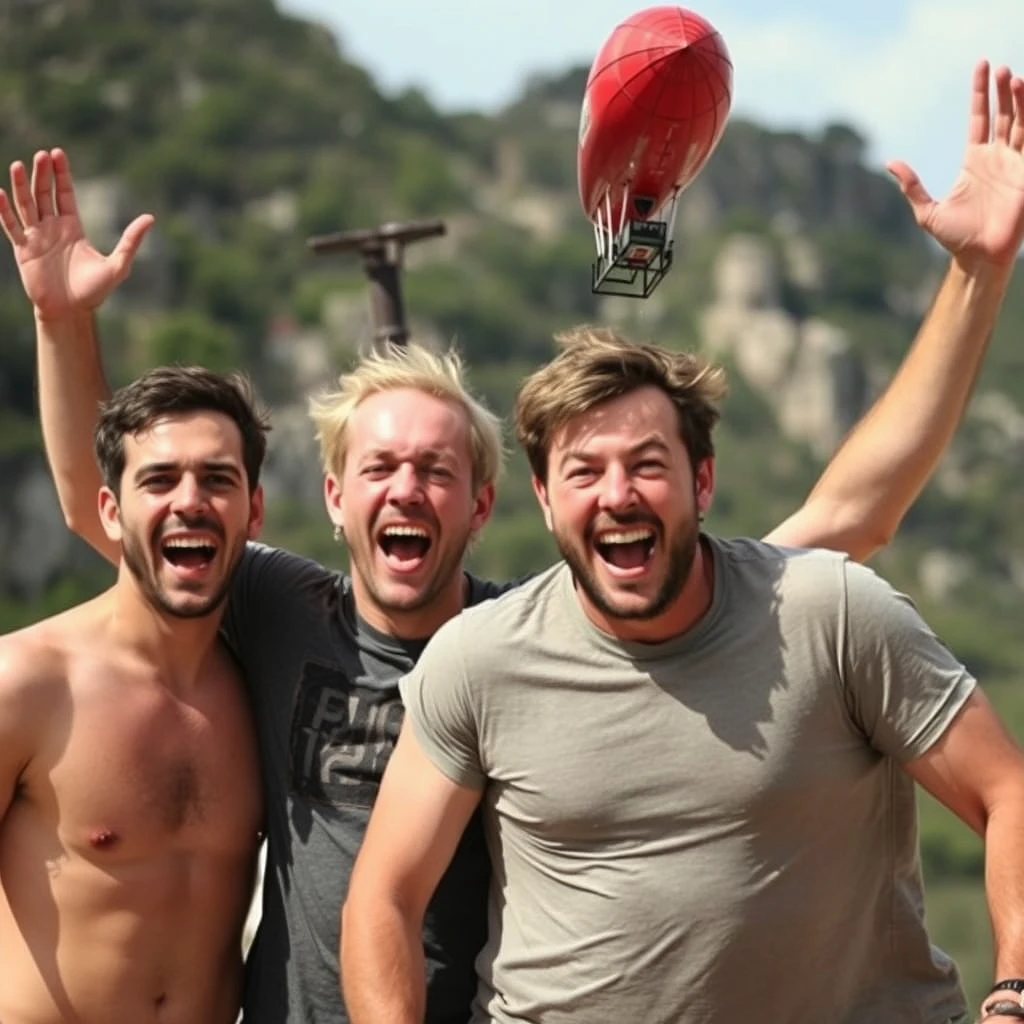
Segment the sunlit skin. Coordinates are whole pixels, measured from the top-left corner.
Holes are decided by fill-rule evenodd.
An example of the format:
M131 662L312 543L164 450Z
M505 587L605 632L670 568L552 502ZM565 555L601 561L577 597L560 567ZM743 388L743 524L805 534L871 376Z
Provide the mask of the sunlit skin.
M124 439L126 462L118 494L109 488L101 490L99 502L101 519L108 536L122 545L122 574L128 574L148 604L160 612L178 618L202 617L221 607L226 598L232 572L240 560L247 540L256 536L262 520L262 492L249 493L238 428L226 415L212 412L195 412L161 418L137 436Z
M709 607L713 585L713 563L699 540L699 518L711 505L714 483L714 460L705 458L695 469L679 432L678 415L667 395L656 387L644 387L602 404L574 418L556 432L549 450L547 479L532 481L548 527L575 576L578 595L586 614L603 631L628 641L657 642L679 635L693 625Z
M456 404L408 387L373 394L358 406L349 421L347 455L340 475L328 474L325 480L325 499L331 519L342 531L350 553L353 586L359 614L374 628L404 638L426 638L464 607L465 595L463 561L470 542L489 518L494 502L494 484L474 485L469 423L465 412Z
M104 488L99 507L108 536L130 548L114 586L93 600L0 640L0 1019L6 1024L109 1024L110 1020L172 1024L235 1024L242 980L241 934L252 891L262 820L258 759L245 690L235 663L218 639L225 587L246 539L258 534L263 500L245 481L239 429L219 413L168 416L127 442L119 496Z

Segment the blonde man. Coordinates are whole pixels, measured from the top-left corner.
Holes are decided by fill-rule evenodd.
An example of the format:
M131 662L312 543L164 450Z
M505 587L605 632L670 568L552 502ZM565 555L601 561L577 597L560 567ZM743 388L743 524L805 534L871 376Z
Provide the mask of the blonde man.
M491 419L467 396L457 360L442 360L441 374L415 370L435 359L414 346L407 351L374 358L313 407L325 453L325 492L330 518L353 550L351 578L285 551L250 548L230 600L225 624L246 672L257 720L267 794L268 855L261 929L247 964L246 1024L342 1024L349 1019L338 988L338 912L382 773L403 715L397 679L413 666L431 633L456 612L506 589L465 573L460 550L482 529L492 509L499 448ZM1003 188L1003 140L972 149L971 161L985 165L953 202L932 205L906 170L903 182L929 230L957 256L904 366L880 402L842 448L805 505L772 535L784 543L832 546L863 559L888 539L934 467L963 410L1009 278L1009 267L995 260L1024 230L1012 191ZM126 272L152 218L137 219L108 258L84 241L66 156L54 151L36 155L31 178L20 163L12 171L14 197L28 227L15 232L0 200L0 220L8 227L25 288L36 310L43 430L64 513L73 529L113 558L96 528L91 460L82 445L105 389L92 313ZM489 869L479 826L473 820L417 931L428 1024L463 1024L476 982L472 963L484 940ZM979 73L982 102L988 75Z

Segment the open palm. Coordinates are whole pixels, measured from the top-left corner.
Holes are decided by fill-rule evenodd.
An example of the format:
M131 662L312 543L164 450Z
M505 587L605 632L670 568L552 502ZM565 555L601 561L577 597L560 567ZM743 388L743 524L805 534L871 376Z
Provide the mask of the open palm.
M1024 239L1024 78L1013 76L1007 67L995 71L996 99L994 118L990 109L988 64L983 61L975 68L968 143L961 172L947 196L938 202L929 195L914 171L900 161L888 165L907 197L918 223L957 257L1004 265L1014 262Z
M25 291L40 317L47 319L59 319L96 308L127 275L143 238L154 221L150 215L141 216L130 224L111 253L104 256L87 241L77 209L68 161L61 149L35 154L31 184L25 166L18 161L11 168L13 207L6 193L0 190L0 223L11 243Z

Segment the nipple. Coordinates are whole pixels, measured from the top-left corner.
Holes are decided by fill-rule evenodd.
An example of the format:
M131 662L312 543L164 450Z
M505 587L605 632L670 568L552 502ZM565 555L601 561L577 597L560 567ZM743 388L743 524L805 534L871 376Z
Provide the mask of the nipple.
M116 844L119 838L117 834L110 830L102 829L90 834L89 839L90 845L97 849L107 849Z

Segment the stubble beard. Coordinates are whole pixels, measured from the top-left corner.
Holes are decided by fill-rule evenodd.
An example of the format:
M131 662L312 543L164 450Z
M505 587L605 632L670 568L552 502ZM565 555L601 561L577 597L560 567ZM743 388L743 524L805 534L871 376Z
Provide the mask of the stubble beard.
M645 605L622 608L597 578L584 551L556 528L554 535L557 547L587 599L605 616L612 620L629 621L646 621L658 618L677 600L688 582L695 561L700 535L700 523L696 520L676 534L668 551L667 567L664 579L652 598ZM601 556L594 551L595 559Z
M219 587L210 598L199 604L182 608L175 604L160 585L155 571L148 563L144 547L135 532L127 530L122 526L123 531L121 544L122 556L126 567L135 580L146 602L156 610L176 619L189 620L207 617L220 609L227 599L234 573L241 559L245 544L244 540L232 551L227 572Z
M462 577L463 563L473 535L468 531L461 542L453 545L444 554L420 590L400 597L387 594L388 585L379 582L372 571L373 553L367 555L366 548L349 545L350 558L353 572L358 573L368 595L376 606L386 613L409 613L422 611L437 599L451 583L453 577Z

